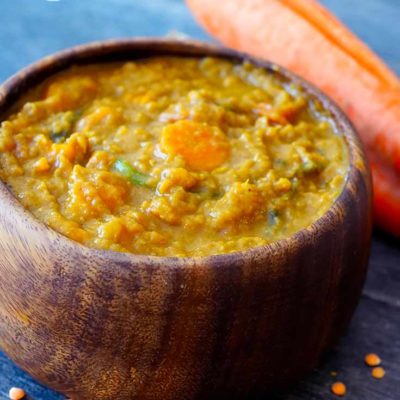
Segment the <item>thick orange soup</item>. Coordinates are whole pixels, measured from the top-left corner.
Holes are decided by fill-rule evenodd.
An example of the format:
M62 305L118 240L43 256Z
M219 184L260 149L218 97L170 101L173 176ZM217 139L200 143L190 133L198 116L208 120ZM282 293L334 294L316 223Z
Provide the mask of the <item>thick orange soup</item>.
M27 209L43 222L67 237L94 248L162 256L200 256L233 252L268 243L288 236L312 223L330 207L342 190L349 164L347 147L344 138L336 132L334 122L317 102L309 98L299 87L282 82L272 73L247 63L237 63L215 58L196 59L160 57L132 62L72 68L49 79L22 100L19 109L2 122L0 130L0 148L1 178Z

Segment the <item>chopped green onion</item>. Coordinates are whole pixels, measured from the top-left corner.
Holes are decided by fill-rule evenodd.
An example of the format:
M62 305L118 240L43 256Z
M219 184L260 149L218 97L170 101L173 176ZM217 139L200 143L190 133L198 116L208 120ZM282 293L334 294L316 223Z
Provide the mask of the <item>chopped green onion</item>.
M268 226L270 226L271 227L276 225L278 221L279 215L277 211L273 209L272 209L268 211L267 216L267 220Z
M191 193L197 194L204 198L218 199L222 196L221 191L216 188L215 188L202 185L190 189L190 190L187 191Z
M113 169L121 175L129 180L133 184L138 186L149 187L148 181L150 177L147 175L135 169L131 164L126 161L118 159L113 165Z
M71 134L70 132L66 131L54 132L54 131L50 134L51 140L55 143L61 143L65 141Z

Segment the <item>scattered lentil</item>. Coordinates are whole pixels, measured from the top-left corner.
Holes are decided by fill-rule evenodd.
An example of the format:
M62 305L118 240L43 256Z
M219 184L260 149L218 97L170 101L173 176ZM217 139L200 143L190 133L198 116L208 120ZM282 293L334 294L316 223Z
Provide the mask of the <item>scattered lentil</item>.
M24 398L25 396L25 392L24 390L20 388L12 387L9 391L9 398L12 400L20 400Z
M371 372L372 376L376 379L381 379L383 378L385 374L385 370L381 367L374 367Z
M344 396L346 393L346 387L344 383L342 382L336 382L332 384L331 389L332 393L340 397Z
M374 353L369 353L371 354L367 354L364 359L366 365L373 367L379 366L381 364L381 360L379 356L378 355Z

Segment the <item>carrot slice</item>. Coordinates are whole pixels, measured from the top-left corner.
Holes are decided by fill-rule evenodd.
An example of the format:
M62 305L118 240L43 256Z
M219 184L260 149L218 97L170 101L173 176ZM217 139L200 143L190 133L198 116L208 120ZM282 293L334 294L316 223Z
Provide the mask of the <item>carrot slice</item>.
M206 29L225 44L236 49L267 58L292 70L310 81L333 98L348 115L358 130L369 154L375 155L381 161L372 163L374 179L374 208L377 223L389 231L400 236L400 201L397 192L399 186L389 187L400 183L400 79L368 47L353 34L328 11L315 0L218 0L186 0L193 13Z
M229 144L225 136L221 130L216 127L211 127L206 124L187 120L183 120L167 125L164 129L161 136L160 145L161 150L167 154L180 155L191 169L198 171L210 171L221 165L229 156Z

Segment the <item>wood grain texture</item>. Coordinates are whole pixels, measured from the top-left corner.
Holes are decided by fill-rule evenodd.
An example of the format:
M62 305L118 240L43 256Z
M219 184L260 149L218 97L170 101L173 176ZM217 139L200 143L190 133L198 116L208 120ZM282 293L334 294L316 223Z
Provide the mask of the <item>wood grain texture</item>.
M400 247L396 240L376 231L374 237L367 280L362 298L348 330L345 335L311 375L294 386L287 388L285 392L276 395L259 396L256 400L333 400L338 399L330 392L329 385L337 379L341 379L347 384L348 390L345 400L398 400L400 391L399 383L400 373L400 305ZM29 400L57 400L65 398L41 386L18 368L8 359L0 353L0 396L2 400L7 398L8 389L14 385L24 388L31 396ZM363 360L364 355L371 351L377 352L382 358L386 373L386 377L379 382L371 378L369 368L365 367ZM338 378L330 376L330 371L337 371Z
M88 249L47 228L24 210L2 183L0 187L0 323L0 345L13 360L41 382L75 399L177 399L242 398L280 387L304 375L316 366L322 354L336 342L348 324L358 301L365 277L371 233L371 198L370 177L359 141L347 119L317 90L281 68L253 59L258 64L287 80L301 84L309 95L319 99L330 111L349 144L351 167L343 193L325 215L310 227L286 240L240 253L202 258L162 258L132 255ZM211 54L241 60L245 55L203 44L155 40L125 40L84 46L49 57L23 71L7 82L0 93L0 113L6 111L24 90L51 74L72 64L135 58L164 54L200 56Z

